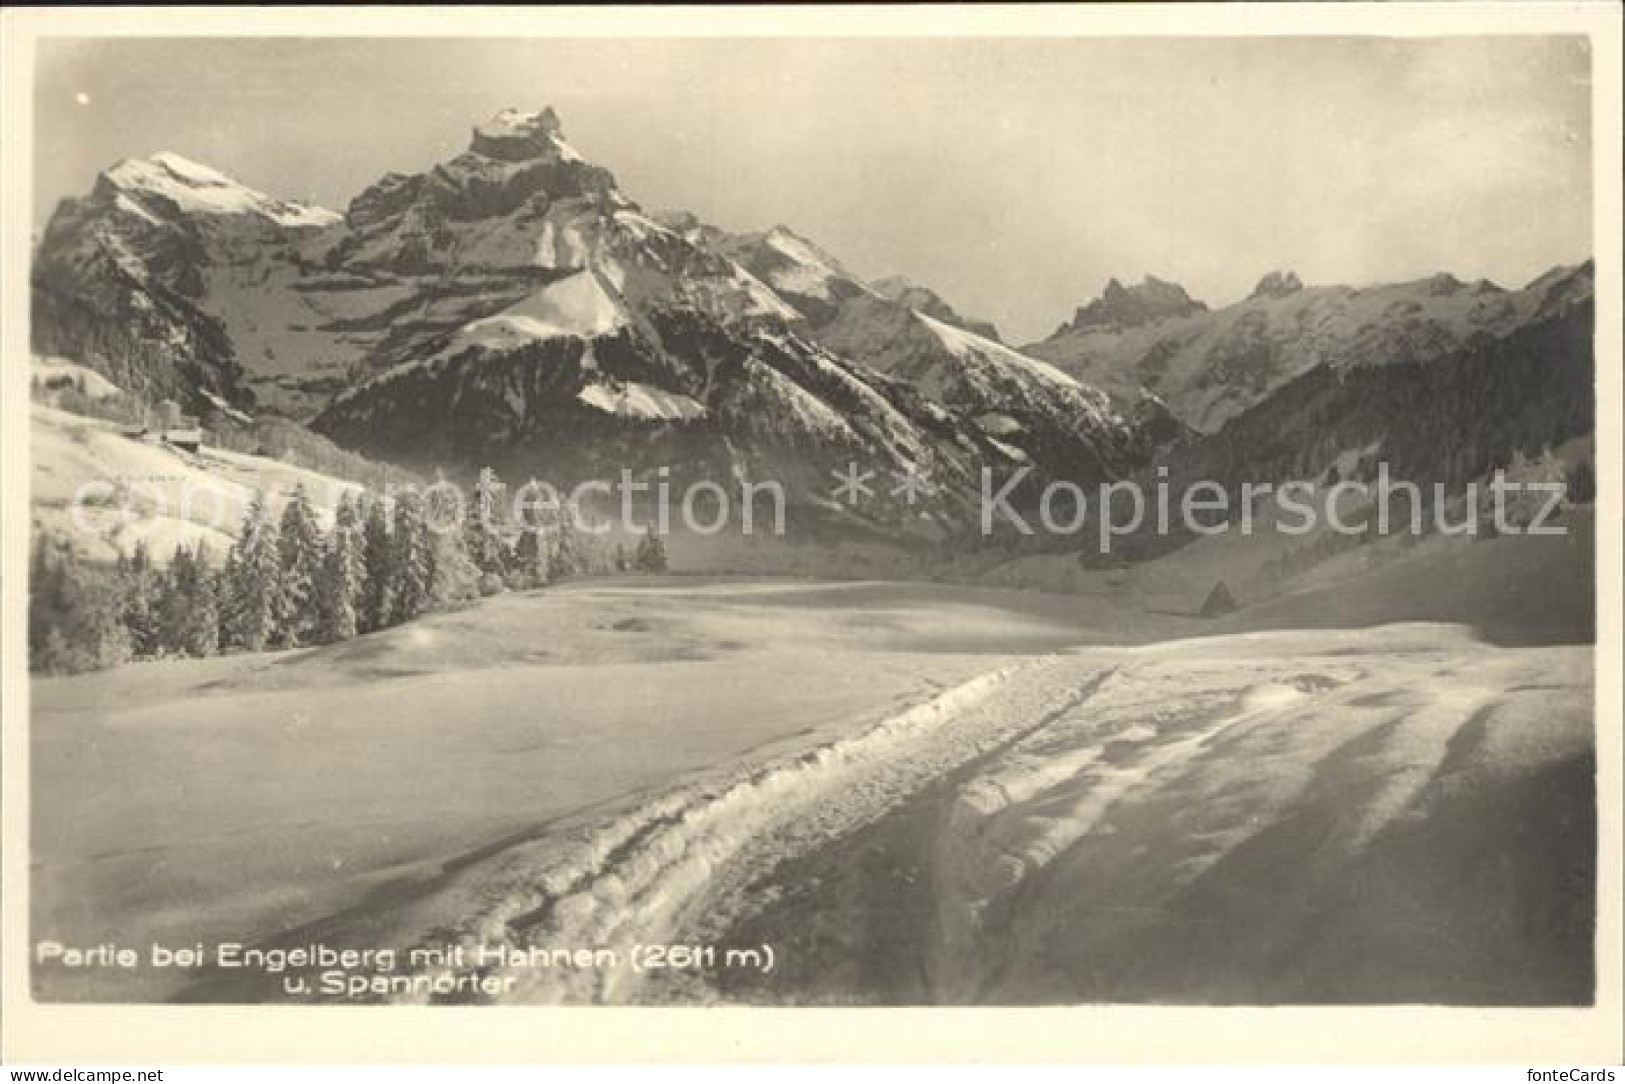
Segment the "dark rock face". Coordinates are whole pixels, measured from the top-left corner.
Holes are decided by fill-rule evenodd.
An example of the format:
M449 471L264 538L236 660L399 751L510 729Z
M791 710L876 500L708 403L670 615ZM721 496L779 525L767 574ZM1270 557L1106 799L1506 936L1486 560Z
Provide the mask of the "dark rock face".
M1595 283L1594 261L1588 260L1575 268L1556 268L1536 278L1522 292L1537 298L1535 316L1542 319L1562 315L1577 306L1591 303L1594 297Z
M206 402L199 393L206 391L245 405L252 402L252 394L242 385L243 369L224 325L201 304L205 273L213 264L234 258L242 245L275 244L279 228L267 222L243 221L219 230L196 228L173 202L157 194L139 204L103 174L88 198L63 201L40 240L31 277L31 329L35 351L85 360L122 387L152 397L174 398L195 410Z
M35 352L97 361L95 367L123 388L152 399L172 398L195 411L206 405L199 392L210 391L229 401L252 406L252 393L242 386L242 368L220 322L195 308L183 295L156 286L132 287L111 273L90 290L85 290L75 276L64 275L59 268L36 272L31 290L31 319Z
M351 203L346 213L346 219L352 229L364 229L403 212L419 197L425 179L423 175L410 176L392 172L387 174L374 184L361 192Z
M1207 305L1191 298L1180 284L1146 276L1140 284L1127 288L1114 278L1109 281L1101 297L1077 309L1072 321L1062 329L1107 328L1132 328L1206 311Z

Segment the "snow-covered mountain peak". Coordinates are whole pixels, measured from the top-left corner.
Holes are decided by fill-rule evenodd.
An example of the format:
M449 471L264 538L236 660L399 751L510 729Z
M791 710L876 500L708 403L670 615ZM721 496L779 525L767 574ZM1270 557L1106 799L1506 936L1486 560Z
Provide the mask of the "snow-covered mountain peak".
M277 199L247 186L212 168L164 150L147 158L127 158L103 173L103 180L120 193L137 201L143 213L152 210L146 203L147 197L157 197L184 213L219 215L257 215L284 227L325 227L341 221L341 216L325 208Z
M996 327L990 322L963 315L934 290L900 275L892 275L869 282L870 287L881 296L949 324L963 328L996 343L1004 342Z
M864 285L834 257L808 239L796 233L788 227L781 224L773 226L765 236L765 243L790 260L807 267L821 270L831 277L839 277Z
M608 456L632 466L665 463L693 478L772 475L822 513L828 472L856 456L921 467L941 489L928 508L889 507L865 513L875 527L925 535L968 523L981 467L1027 463L1045 475L1086 481L1123 475L1144 456L1136 432L1069 376L986 338L928 289L910 284L888 299L818 244L784 225L736 236L684 213L651 217L620 191L611 173L570 150L555 112L506 110L473 127L469 148L417 174L388 173L355 197L341 223L308 238L272 227L300 211L172 154L120 164L89 199L64 201L42 243L33 286L42 349L87 357L115 346L104 367L182 402L261 406L300 416L340 443L403 462L547 472L561 480L593 476ZM218 226L195 230L207 217L190 210L217 211Z
M476 132L486 137L495 138L530 135L539 132L550 134L560 134L562 129L557 113L549 106L538 112L527 112L511 108L503 109L487 121L475 128Z
M742 235L729 246L731 255L775 290L792 298L805 298L817 303L831 304L856 294L875 295L869 285L852 273L838 260L815 243L781 223L761 234Z
M474 127L470 149L477 154L506 161L522 161L539 158L559 158L581 162L581 156L565 141L558 116L550 106L538 112L528 112L510 108L502 110L485 122Z

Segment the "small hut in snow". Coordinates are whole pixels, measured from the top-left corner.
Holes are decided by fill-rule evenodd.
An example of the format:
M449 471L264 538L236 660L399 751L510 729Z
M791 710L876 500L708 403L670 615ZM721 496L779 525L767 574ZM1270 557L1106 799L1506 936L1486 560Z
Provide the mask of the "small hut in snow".
M144 436L186 451L195 452L202 446L204 435L198 418L184 413L178 403L171 399L164 399L148 410L146 428L133 435Z
M1199 611L1200 616L1208 618L1215 618L1234 612L1238 607L1236 602L1222 579L1215 584Z

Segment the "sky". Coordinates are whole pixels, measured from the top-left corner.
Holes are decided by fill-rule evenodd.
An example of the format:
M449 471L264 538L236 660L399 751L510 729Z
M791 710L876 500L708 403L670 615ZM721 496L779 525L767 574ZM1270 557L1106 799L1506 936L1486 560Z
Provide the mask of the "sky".
M650 210L684 209L732 231L790 225L869 278L898 273L933 287L965 313L994 320L1014 343L1044 337L1114 276L1126 282L1156 274L1216 306L1242 298L1269 269L1293 269L1308 283L1396 281L1443 271L1518 286L1550 267L1591 256L1590 56L1583 38L1323 38L908 39L44 39L36 59L35 226L41 228L59 199L88 192L97 173L123 158L170 150L214 167L268 193L340 209L386 171L417 172L466 149L471 126L505 107L557 109L571 144L615 173L624 192Z

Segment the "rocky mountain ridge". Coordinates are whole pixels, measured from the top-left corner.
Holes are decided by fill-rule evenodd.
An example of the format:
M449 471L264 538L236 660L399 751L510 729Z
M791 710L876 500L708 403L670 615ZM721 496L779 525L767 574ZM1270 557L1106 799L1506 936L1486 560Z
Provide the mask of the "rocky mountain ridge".
M1306 285L1291 271L1267 273L1245 300L1214 310L1180 303L1184 289L1164 283L1138 296L1112 281L1101 298L1079 309L1077 317L1048 338L1022 349L1109 393L1123 410L1150 392L1184 424L1210 434L1287 383L1323 364L1336 369L1438 360L1479 342L1503 338L1586 300L1594 292L1592 264L1554 269L1514 291L1484 280L1467 283L1444 273L1413 281L1364 287ZM1152 296L1164 300L1160 308L1149 304Z
M63 204L39 246L34 279L35 345L51 353L80 358L137 391L174 396L205 411L212 400L301 417L347 446L423 469L466 471L485 466L564 479L625 469L715 479L782 477L795 500L887 532L941 533L967 521L982 468L1088 481L1120 476L1146 460L1148 445L1104 395L967 327L937 295L910 286L886 295L786 228L736 236L683 216L652 217L566 141L557 115L506 110L473 129L467 151L418 174L389 174L356 196L342 216L270 199L207 169L170 171L164 155L109 171L86 199ZM923 503L881 501L866 511L830 507L830 472L847 463L931 476L937 484Z
M1177 284L1149 276L1131 287L1115 280L1045 341L1018 350L927 287L896 278L866 281L818 243L783 225L755 233L731 233L685 212L649 213L567 141L556 113L507 110L472 128L466 151L417 174L386 174L338 213L272 197L173 153L122 162L101 174L86 197L63 201L38 244L32 282L35 351L82 361L138 395L176 398L207 416L220 409L274 412L303 420L348 447L427 472L468 473L482 466L558 480L667 470L673 479L780 479L798 503L839 521L892 535L953 533L972 521L983 470L1000 477L1031 468L1031 492L1050 479L1088 483L1133 475L1155 461L1207 462L1212 449L1248 461L1227 424L1245 415L1311 442L1302 417L1272 403L1340 374L1494 354L1490 346L1586 310L1594 291L1592 265L1554 269L1517 291L1445 276L1364 288L1306 285L1292 271L1270 271L1244 301L1212 310ZM832 496L832 475L849 465L933 478L932 493L844 508Z

